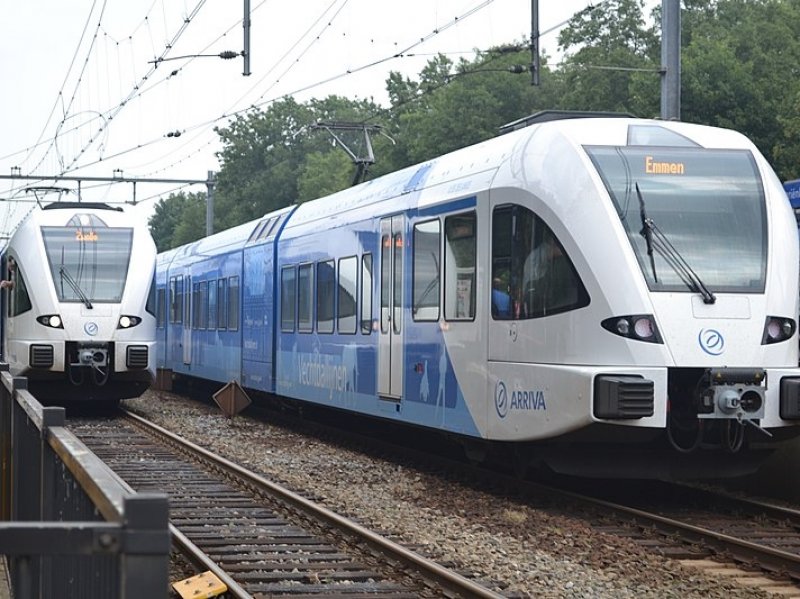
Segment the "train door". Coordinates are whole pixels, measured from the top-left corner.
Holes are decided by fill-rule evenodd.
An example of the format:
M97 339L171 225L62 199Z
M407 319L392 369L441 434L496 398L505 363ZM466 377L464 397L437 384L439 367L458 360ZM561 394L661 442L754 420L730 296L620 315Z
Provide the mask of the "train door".
M184 280L183 311L183 364L190 365L192 361L191 310L193 296L192 277L187 273Z
M378 353L378 394L383 397L398 399L402 397L403 381L403 348L402 344L403 310L403 258L405 218L401 215L381 220L380 295L380 323Z

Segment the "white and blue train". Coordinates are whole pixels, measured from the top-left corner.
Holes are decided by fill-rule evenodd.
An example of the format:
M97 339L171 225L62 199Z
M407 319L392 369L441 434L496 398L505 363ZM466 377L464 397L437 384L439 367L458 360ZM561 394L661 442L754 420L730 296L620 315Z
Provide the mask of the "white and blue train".
M17 227L0 254L4 278L2 304L2 354L13 375L27 377L30 391L43 403L59 403L72 400L116 402L121 399L137 397L150 387L155 377L155 295L154 284L156 248L145 222L140 222L125 208L90 202L55 202L32 210Z
M166 375L239 382L244 388L441 431L460 439L474 457L501 448L521 466L542 462L561 472L736 475L752 469L780 441L800 433L800 370L798 366L798 238L794 219L779 180L752 142L732 131L683 123L617 118L589 118L541 122L328 196L280 211L160 255L157 263L158 365Z

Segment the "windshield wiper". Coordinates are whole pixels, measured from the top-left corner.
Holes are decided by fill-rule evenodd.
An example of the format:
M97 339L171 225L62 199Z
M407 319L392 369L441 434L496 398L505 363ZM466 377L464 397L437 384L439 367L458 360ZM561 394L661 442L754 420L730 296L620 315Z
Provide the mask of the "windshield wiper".
M653 232L654 226L652 220L647 217L645 203L637 181L635 187L639 203L642 227L640 234L645 237L647 252L649 257L654 280L655 284L659 282L657 277L653 250Z
M85 293L74 279L65 266L63 264L58 268L63 282L65 280L88 309L92 309L93 305Z
M655 280L655 267L653 253L654 248L668 265L673 269L687 286L701 295L705 304L712 304L716 303L716 297L708 288L697 274L664 234L646 214L644 199L637 183L636 188L640 206L640 213L643 226L641 233L645 238Z

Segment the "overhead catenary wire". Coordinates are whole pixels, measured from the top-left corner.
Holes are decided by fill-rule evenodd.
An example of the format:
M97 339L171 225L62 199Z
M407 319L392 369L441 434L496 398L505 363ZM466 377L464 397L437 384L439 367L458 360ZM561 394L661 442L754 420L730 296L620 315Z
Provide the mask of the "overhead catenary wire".
M473 11L480 11L485 5L492 4L490 0L475 5L467 12L422 36L416 38L410 43L398 45L401 49L327 77L319 78L305 85L300 85L288 92L269 97L269 91L274 88L272 83L266 90L261 89L257 101L236 109L224 111L215 118L196 123L179 129L184 134L198 132L210 135L212 126L230 118L244 114L251 110L261 108L284 97L302 93L393 60L399 60L417 55L414 49L449 28L468 18ZM133 154L142 149L155 146L166 139L163 135L158 135L105 155L100 160L84 161L86 147L100 143L95 139L83 142L81 150L75 157L65 162L63 173L73 172L114 159ZM154 78L140 78L135 82L140 85L133 97L138 98L161 83L163 79L158 81ZM194 149L172 162L170 166L181 164L210 146L214 140L202 139L200 147ZM185 148L198 141L199 137L190 140L188 135L180 148ZM168 158L177 154L171 149L161 158ZM302 42L302 36L292 48L297 50ZM62 135L69 130L67 126L62 126ZM288 73L295 67L291 66L282 72ZM144 18L140 24L140 29L147 22ZM246 94L239 99L246 102ZM542 32L542 35L549 33L549 29ZM113 110L120 109L118 104ZM320 31L325 32L327 26ZM166 29L166 19L163 23ZM236 24L242 24L240 19ZM292 56L289 51L286 56ZM108 111L109 116L114 111Z

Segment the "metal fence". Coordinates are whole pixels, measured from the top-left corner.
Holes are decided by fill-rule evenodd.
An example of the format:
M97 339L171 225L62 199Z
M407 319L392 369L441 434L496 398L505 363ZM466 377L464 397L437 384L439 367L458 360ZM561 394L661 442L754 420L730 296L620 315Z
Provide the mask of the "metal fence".
M65 427L65 410L59 407L43 407L27 390L27 380L9 375L7 364L0 364L0 556L6 555L14 599L97 599L145 597L167 597L170 542L167 495L134 493L96 456Z

